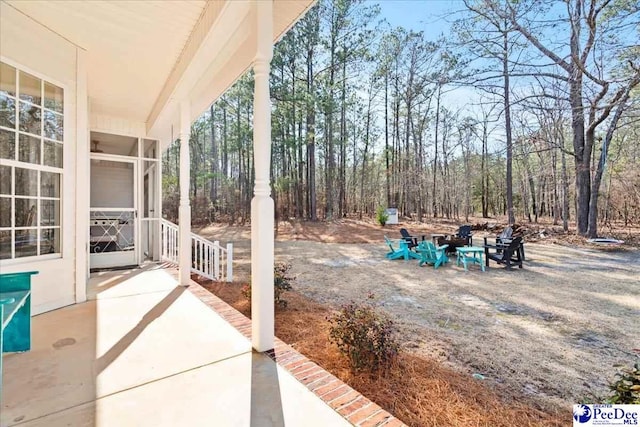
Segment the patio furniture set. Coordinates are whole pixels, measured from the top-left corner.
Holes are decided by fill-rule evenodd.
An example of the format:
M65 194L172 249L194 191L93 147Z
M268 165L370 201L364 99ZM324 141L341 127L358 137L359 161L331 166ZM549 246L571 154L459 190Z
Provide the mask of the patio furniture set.
M385 241L391 251L386 254L387 259L393 260L398 259L418 259L420 267L425 264L433 265L435 269L448 262L450 256L456 255L456 266L462 264L467 272L469 265L478 264L483 272L489 265L489 259L510 269L516 264L520 269L524 260L524 245L521 237L514 237L512 227L506 227L501 234L495 237L493 242L489 242L490 237L485 237L483 246L473 246L472 229L470 225L459 226L457 233L451 235L443 234L431 234L431 240L426 239L425 235L419 237L411 235L406 228L400 229L401 237L395 247L392 241L385 235Z

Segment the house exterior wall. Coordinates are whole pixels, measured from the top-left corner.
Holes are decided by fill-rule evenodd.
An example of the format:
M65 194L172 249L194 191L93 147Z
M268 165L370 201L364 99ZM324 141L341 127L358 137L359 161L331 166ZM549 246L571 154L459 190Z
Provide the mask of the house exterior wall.
M96 106L90 109L90 127L91 131L95 131L117 135L138 137L139 138L146 138L146 124L143 122L136 121L110 115L98 113L96 111Z
M36 314L84 300L84 290L86 286L87 269L76 274L78 261L86 266L86 256L78 258L78 250L84 251L87 238L77 234L76 224L78 183L87 182L86 177L78 177L77 148L79 144L87 145L86 114L86 86L78 86L78 82L86 82L86 78L78 79L78 57L83 54L82 50L68 41L0 1L0 56L2 61L57 85L64 89L63 173L61 195L61 254L0 261L0 269L1 273L36 270L40 273L32 278L32 313ZM78 111L78 104L85 106L85 111ZM78 131L78 124L85 126Z

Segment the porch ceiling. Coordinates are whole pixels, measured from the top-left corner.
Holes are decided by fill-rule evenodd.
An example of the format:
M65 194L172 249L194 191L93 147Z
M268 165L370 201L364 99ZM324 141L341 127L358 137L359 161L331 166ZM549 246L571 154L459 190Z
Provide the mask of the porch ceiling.
M207 2L203 0L175 1L37 1L8 0L10 5L87 51L88 87L92 110L98 112L145 122L156 100Z
M196 118L250 67L255 55L256 38L255 31L256 15L252 2L245 0L196 0L184 1L128 0L79 1L75 0L41 1L5 0L14 8L59 34L87 52L88 86L89 98L92 112L146 123L148 135L168 142L173 128L179 126L178 102L185 99L190 102L192 119ZM278 40L316 0L274 0L273 15L273 39Z

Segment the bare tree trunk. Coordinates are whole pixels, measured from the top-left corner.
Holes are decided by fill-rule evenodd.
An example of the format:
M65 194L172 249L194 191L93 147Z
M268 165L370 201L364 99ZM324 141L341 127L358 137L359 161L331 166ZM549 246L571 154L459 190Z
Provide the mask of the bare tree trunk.
M307 183L308 205L308 218L312 221L317 221L317 208L316 185L316 162L315 155L316 121L314 95L315 90L314 81L313 65L314 57L313 47L311 45L308 50L307 59L307 95L308 99L306 113L306 125L307 131L306 135L307 157Z
M570 209L569 196L568 194L569 188L567 171L566 156L564 146L564 137L560 134L562 146L561 155L561 177L563 192L563 211L562 215L563 223L563 229L566 233L568 231L569 209Z
M488 139L488 118L485 117L483 123L482 145L481 168L481 192L482 214L483 218L488 218L489 214L488 213L488 176L486 162L487 164L488 149L487 145Z
M222 156L222 166L224 177L228 177L229 172L228 165L228 144L227 137L228 139L227 124L227 105L225 102L223 109L223 133Z
M342 85L341 96L340 141L340 159L339 168L338 191L338 207L339 217L344 217L347 209L346 204L346 143L347 139L346 118L346 59L342 57ZM344 56L344 47L343 45L343 56Z
M603 145L590 192L590 196L588 226L588 237L594 238L597 237L597 205L600 187L605 167L609 149L617 124L621 117L626 103L629 98L631 90L640 83L640 71L637 71L635 78L631 81L621 97L615 112L608 125L608 129L603 141Z
M390 162L389 133L388 102L388 70L385 74L385 87L384 85L385 93L385 158L386 187L386 195L387 207L391 206L391 189L390 185L391 179Z
M210 201L212 205L212 216L210 217L210 221L214 221L213 214L217 205L218 193L217 195L218 187L219 172L218 167L218 147L216 139L215 124L214 105L212 103L210 109L211 152L210 167L211 172L210 187Z
M437 198L437 177L438 155L438 139L440 116L441 85L439 82L438 84L437 90L436 105L435 127L434 144L435 151L434 154L433 168L432 189L432 195L433 199L432 204L432 213L434 218L438 217Z
M360 195L360 200L362 205L364 205L364 199L365 191L364 193L365 183L365 175L367 164L367 159L369 146L370 128L371 117L372 101L373 97L372 92L373 83L371 83L368 102L366 119L364 145L362 165L361 172ZM360 220L362 217L362 207L360 210ZM387 194L388 197L388 191Z
M588 221L591 177L590 172L590 160L591 150L587 150L587 146L585 143L585 132L584 113L582 97L582 78L580 77L570 83L570 102L572 106L572 128L575 159L576 193L577 210L576 215L577 229L579 234L586 235L588 228Z
M511 225L515 223L515 217L513 207L512 169L512 142L510 93L509 66L508 60L509 56L508 45L508 33L506 29L506 21L503 33L503 59L504 99L505 128L506 140L506 191L507 209L508 223Z
M553 189L553 224L558 225L560 218L560 206L558 193L557 170L557 151L554 147L552 150L552 175L553 183L552 181Z

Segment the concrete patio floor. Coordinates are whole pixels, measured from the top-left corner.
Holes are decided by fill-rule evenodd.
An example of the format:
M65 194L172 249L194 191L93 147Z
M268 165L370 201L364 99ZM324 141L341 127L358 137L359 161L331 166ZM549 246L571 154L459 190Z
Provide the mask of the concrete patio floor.
M171 273L160 265L151 264L142 269L93 274L88 291L89 301L36 316L32 320L32 350L26 353L5 355L3 399L0 414L1 426L241 426L347 426L351 424L280 366L265 355L252 352L250 341L184 287L179 287Z

